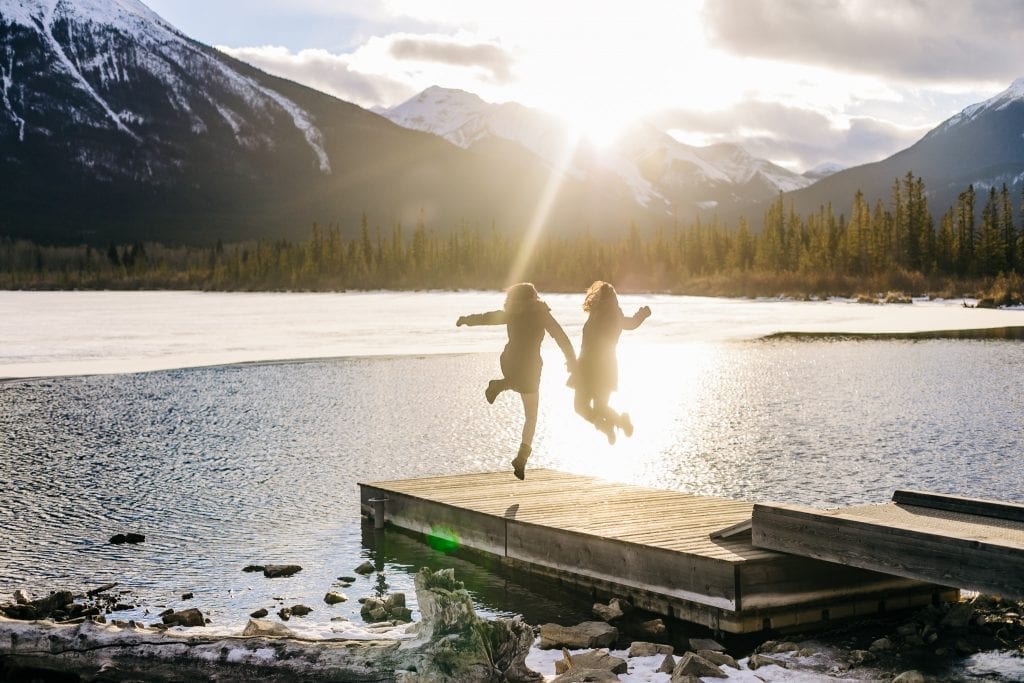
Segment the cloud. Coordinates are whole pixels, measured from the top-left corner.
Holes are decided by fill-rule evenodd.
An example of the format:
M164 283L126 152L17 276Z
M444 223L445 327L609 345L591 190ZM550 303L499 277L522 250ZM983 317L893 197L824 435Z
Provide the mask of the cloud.
M237 47L217 46L220 51L274 75L286 78L368 108L376 106L394 106L432 85L461 88L478 92L486 88L500 88L511 81L513 60L499 45L481 41L465 34L450 36L397 33L379 37L372 37L351 53L337 54L321 49L306 49L295 52L281 46Z
M848 118L834 117L820 111L789 106L780 103L757 101L744 101L728 108L714 111L696 111L678 108L663 110L650 117L653 124L666 130L688 131L685 141L702 143L729 142L740 144L754 156L768 159L799 172L829 161L849 166L877 161L911 145L923 136L927 128L906 128L887 121L865 116Z
M217 46L222 52L274 75L295 81L350 102L366 107L372 107L382 102L395 103L402 101L416 93L415 88L384 74L362 72L353 68L350 55L336 55L320 49L308 49L294 53L286 48L278 46L248 47L237 48Z
M762 0L707 0L702 12L710 44L740 55L830 67L841 71L885 76L908 81L940 82L1012 80L1020 75L1019 47L1024 37L1024 4L1016 0L983 0L976 2L949 2L945 0L917 0L913 2L894 2L890 0Z
M499 85L511 81L511 71L512 59L500 46L487 43L477 43L465 44L447 37L435 36L405 36L391 36L389 51L392 56L399 60L435 62L447 65L482 69L490 73L493 81Z

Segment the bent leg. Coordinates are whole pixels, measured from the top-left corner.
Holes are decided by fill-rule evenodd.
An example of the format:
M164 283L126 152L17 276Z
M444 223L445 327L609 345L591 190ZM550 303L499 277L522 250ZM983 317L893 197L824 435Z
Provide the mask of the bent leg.
M594 412L592 406L592 398L589 393L583 390L577 389L575 393L574 402L574 409L582 418L589 422L593 423L595 420Z

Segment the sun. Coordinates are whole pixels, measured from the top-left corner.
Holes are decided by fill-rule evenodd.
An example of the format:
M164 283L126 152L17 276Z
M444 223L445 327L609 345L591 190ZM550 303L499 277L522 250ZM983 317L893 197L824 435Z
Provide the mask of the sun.
M606 150L614 145L637 119L637 114L608 102L569 107L563 114L569 128L581 145L588 145L599 150Z

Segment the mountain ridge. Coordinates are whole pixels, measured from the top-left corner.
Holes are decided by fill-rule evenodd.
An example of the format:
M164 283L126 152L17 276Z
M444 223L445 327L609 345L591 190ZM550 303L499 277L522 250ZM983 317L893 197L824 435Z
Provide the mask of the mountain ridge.
M740 144L722 143L701 148L684 144L650 125L641 122L631 125L606 147L594 146L574 133L565 121L554 115L513 102L488 103L475 94L460 90L431 86L396 106L375 111L401 125L437 135L467 149L487 137L498 137L520 145L553 166L578 179L609 173L617 177L629 188L638 203L669 216L692 215L695 210L705 210L744 200L768 200L778 192L804 187L814 181L747 153Z
M305 238L314 222L339 224L347 234L358 232L364 214L375 227L424 222L433 228L450 229L460 225L497 228L514 235L538 219L536 209L552 177L548 168L525 155L510 152L501 158L479 151L461 149L435 136L405 129L367 110L291 81L272 76L185 36L135 0L87 0L83 3L0 0L0 234L48 242L157 240L192 243L261 238ZM599 233L620 229L634 219L647 225L653 218L618 193L603 193L570 178L560 180L560 191L539 218L543 226L590 227Z

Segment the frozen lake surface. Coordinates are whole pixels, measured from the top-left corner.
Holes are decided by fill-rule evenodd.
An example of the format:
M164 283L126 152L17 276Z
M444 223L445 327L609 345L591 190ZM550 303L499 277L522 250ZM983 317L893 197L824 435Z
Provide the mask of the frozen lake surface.
M348 356L432 354L471 352L500 348L503 331L496 328L455 329L454 322L461 313L500 309L503 295L489 292L439 293L250 293L156 292L0 292L0 378L130 372L257 361ZM815 332L905 332L1024 325L1024 311L965 309L960 301L918 301L912 305L873 306L838 300L815 302L771 301L654 295L622 296L623 307L629 314L639 305L650 305L656 313L635 336L642 344L670 344L751 339L782 331ZM547 294L543 296L569 334L578 340L584 317L581 295Z

